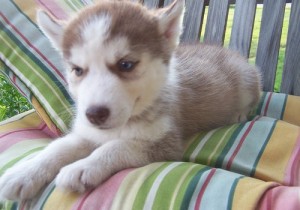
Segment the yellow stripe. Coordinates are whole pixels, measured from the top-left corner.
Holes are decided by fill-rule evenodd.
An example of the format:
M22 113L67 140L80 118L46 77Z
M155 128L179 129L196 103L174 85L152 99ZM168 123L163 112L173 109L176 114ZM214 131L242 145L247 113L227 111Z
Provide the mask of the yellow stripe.
M240 180L239 181L234 192L234 195L232 205L232 210L251 209L257 209L260 200L267 189L277 186L279 184L269 182L265 182L251 178L244 178Z
M239 125L234 125L232 126L228 129L227 130L223 135L223 137L219 140L217 145L215 146L214 150L213 150L208 158L207 166L208 165L212 164L211 163L212 158L217 154L214 153L216 153L222 144L225 138L226 136L227 138L228 133L232 131L232 130L237 128L238 126Z
M25 0L27 1L21 0L14 0L15 4L17 4L20 9L21 10L34 22L36 22L36 10L38 7L36 2L34 1L36 0Z
M45 111L44 109L34 96L33 96L31 100L33 106L39 115L43 120L46 124L49 129L54 133L56 134L58 131L58 129L54 124L48 115Z
M270 181L283 182L284 180L285 170L288 164L291 155L295 147L297 138L299 134L299 127L290 124L283 121L278 121L271 137L260 160L259 161L256 170L255 177L263 180Z
M300 97L298 96L293 96L289 95L286 104L286 106L283 118L284 121L300 126Z
M38 115L37 114L37 113L32 110L31 110L27 112L26 112L9 119L5 121L1 122L0 126L0 136L2 132L3 133L6 133L12 131L30 128L37 128L42 122L42 121ZM24 117L23 118L23 119L20 118Z
M79 194L72 192L68 192L59 190L56 187L49 197L45 204L43 208L45 210L65 210L72 209L75 203L78 199L80 195L81 194Z

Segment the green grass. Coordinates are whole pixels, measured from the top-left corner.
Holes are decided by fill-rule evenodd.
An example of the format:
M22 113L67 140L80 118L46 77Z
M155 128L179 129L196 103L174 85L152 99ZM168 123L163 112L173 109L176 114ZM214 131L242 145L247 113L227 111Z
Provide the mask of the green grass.
M27 99L22 96L18 91L18 90L13 87L7 80L4 76L0 74L0 121L4 120L13 116L31 109L32 108L30 104L28 103Z
M284 63L284 59L286 46L287 35L288 31L288 26L290 14L291 9L289 5L286 7L285 14L283 24L282 34L281 39L279 55L276 75L274 89L275 93L280 91L280 87L283 67ZM259 33L260 29L262 15L263 7L259 6L258 5L256 12L255 20L254 25L253 31L252 40L250 51L249 62L253 64L255 64L257 46L258 46ZM227 23L225 37L224 42L224 46L227 47L229 46L231 31L232 26L233 22L234 12L234 6L230 6ZM203 23L204 27L206 24L206 20L207 16L208 8L206 8ZM205 28L201 31L201 36L200 40L203 41L204 34L205 32Z

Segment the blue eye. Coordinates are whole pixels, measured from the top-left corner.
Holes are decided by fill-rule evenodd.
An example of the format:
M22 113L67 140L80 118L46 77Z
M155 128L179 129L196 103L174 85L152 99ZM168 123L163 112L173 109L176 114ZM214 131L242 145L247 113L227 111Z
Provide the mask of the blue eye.
M79 77L83 75L84 71L82 68L78 67L73 67L72 70L75 74L78 78Z
M117 64L119 71L124 72L131 72L135 67L137 63L137 62L128 61L124 60L120 60Z

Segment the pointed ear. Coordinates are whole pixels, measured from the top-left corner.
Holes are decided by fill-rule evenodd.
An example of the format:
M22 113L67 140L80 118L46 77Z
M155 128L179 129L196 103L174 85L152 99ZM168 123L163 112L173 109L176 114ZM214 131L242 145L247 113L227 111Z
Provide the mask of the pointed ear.
M182 25L184 13L185 5L185 0L175 0L172 4L165 8L161 9L157 12L159 20L159 29L162 34L170 41L171 45L177 46L179 43L180 36L182 31Z
M64 24L61 22L55 19L50 15L46 12L42 10L39 10L37 13L37 21L40 28L43 32L48 38L52 44L54 48L55 48L59 51L61 51L62 41L64 29Z

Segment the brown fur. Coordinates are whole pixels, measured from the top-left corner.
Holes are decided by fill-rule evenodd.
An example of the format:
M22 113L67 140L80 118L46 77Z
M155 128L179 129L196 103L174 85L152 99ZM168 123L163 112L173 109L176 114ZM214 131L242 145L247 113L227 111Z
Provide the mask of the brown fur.
M129 39L130 46L132 51L141 53L145 52L149 53L150 52L152 56L162 58L166 61L170 59L171 53L166 44L166 40L159 32L157 20L148 10L139 4L128 2L130 1L99 1L97 4L85 9L75 18L69 23L65 31L63 41L63 50L65 57L69 57L71 47L77 43L82 43L82 39L81 34L82 30L82 26L86 25L89 21L93 21L95 17L107 14L112 17L112 23L110 28L107 42L117 37L127 36L125 37Z
M178 47L176 54L180 64L177 68L179 72L180 83L179 96L180 116L178 121L186 139L192 134L200 130L209 130L220 126L238 122L235 117L236 113L240 113L245 112L241 106L241 95L249 91L253 99L248 111L258 102L260 87L260 76L257 69L249 65L243 57L238 54L220 47L201 44ZM246 75L252 83L247 85L243 84L241 80L242 74ZM246 89L244 93L240 93L241 89Z

